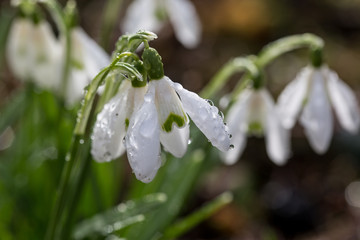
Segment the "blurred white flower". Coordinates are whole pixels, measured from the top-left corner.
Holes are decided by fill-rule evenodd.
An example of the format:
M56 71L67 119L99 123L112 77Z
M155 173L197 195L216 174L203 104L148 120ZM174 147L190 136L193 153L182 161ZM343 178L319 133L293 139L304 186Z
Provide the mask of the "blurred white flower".
M71 105L80 100L83 96L84 89L102 68L107 67L110 63L110 58L106 52L93 40L85 33L83 29L79 27L76 27L71 30L71 38L70 71L65 98L68 104ZM65 43L63 38L62 44L64 49ZM63 54L66 52L63 50Z
M194 122L205 135L213 145L222 151L227 151L230 146L230 138L222 119L216 107L211 105L205 100L201 98L195 93L187 91L179 84L174 83L166 77L161 78L163 79L150 81L147 92L143 99L143 103L139 109L133 108L129 111L120 110L123 108L134 106L126 102L126 97L121 98L121 93L114 98L105 106L103 111L98 116L94 131L93 138L92 153L96 161L105 161L110 160L118 156L123 152L122 140L125 135L126 149L129 162L137 178L146 183L152 181L161 165L160 150L160 142L165 150L177 157L182 157L186 152L189 140L189 123L188 114ZM114 114L121 112L126 112L125 116L120 117L118 121ZM124 119L130 119L129 126L126 134L124 125L126 125ZM128 87L128 91L135 91L134 88ZM125 87L121 92L127 91ZM146 88L143 87L142 94ZM137 101L136 105L139 106L139 102ZM141 99L139 94L137 99Z
M284 127L290 129L294 126L299 115L300 115L300 123L305 129L305 133L313 149L319 154L326 152L329 146L333 132L333 118L331 110L331 104L334 109L340 124L345 130L353 134L358 132L360 121L360 114L355 94L352 91L338 76L334 71L330 70L326 65L319 68L315 68L308 66L302 70L292 82L290 82L280 95L278 101L278 111Z
M6 52L9 66L16 77L23 81L34 81L39 87L52 90L56 89L60 81L59 74L60 46L48 22L43 20L35 24L31 19L19 18L14 20L11 27L8 39Z
M229 129L232 134L231 143L235 148L221 155L223 160L227 164L234 164L242 153L245 147L247 136L250 135L260 136L264 135L266 142L266 149L270 159L277 165L281 165L285 164L290 154L290 143L289 132L281 125L280 120L275 110L274 102L268 91L263 88L258 90L252 89L245 89L240 95L229 111L226 119Z
M122 26L123 31L130 33L134 33L140 30L146 30L158 33L157 32L164 26L166 15L168 16L173 26L176 37L186 48L194 48L199 44L201 37L201 23L197 15L196 10L192 3L188 0L134 0L127 10Z

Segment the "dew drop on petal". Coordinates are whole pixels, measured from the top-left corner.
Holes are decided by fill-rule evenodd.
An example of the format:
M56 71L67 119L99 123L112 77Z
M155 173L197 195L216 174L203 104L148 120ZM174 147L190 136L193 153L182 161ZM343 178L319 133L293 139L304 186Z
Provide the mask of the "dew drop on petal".
M229 147L229 151L230 150L234 149L234 145L232 143Z
M188 144L191 144L192 142L192 140L190 138L188 141Z

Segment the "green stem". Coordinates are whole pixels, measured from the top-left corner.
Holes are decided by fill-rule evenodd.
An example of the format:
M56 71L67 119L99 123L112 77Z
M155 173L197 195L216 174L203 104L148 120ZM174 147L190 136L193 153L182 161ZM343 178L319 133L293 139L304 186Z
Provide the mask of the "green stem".
M247 58L239 57L231 60L221 68L219 72L212 78L205 88L201 91L200 95L204 98L209 98L219 91L226 83L230 77L232 75L237 72L240 72L245 71L254 77L259 75L259 72L256 66L250 58L251 57Z
M262 49L258 56L256 63L260 68L263 68L277 58L283 54L287 52L306 47L311 49L312 51L316 51L320 50L321 52L324 47L324 42L321 38L317 36L312 34L307 33L305 34L295 35L283 38L282 38L267 45Z
M118 17L121 6L123 2L123 0L108 0L105 7L103 12L103 16L101 32L100 38L101 40L101 44L104 49L109 50L109 41L112 36L113 30L118 21Z
M57 1L51 0L41 0L39 1L44 3L55 20L60 32L60 36L61 35L64 37L65 41L65 46L63 64L62 74L61 81L62 85L61 86L61 96L64 98L66 95L70 71L71 57L71 27L67 25L71 23L66 19L66 14L64 14L64 12L62 8Z
M175 239L191 229L197 225L201 222L208 218L220 209L226 205L232 202L233 196L231 192L225 192L195 212L174 224L166 229L163 236L162 236L161 240L170 239Z

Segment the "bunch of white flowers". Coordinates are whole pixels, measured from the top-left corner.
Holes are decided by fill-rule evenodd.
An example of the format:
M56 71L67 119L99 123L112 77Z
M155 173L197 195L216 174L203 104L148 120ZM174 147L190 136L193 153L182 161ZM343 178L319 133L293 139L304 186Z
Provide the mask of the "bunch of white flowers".
M63 35L57 40L48 22L42 19L36 22L28 18L18 18L13 21L11 29L8 37L6 53L9 66L16 77L23 81L32 81L39 87L60 94L64 83L63 71L65 62L66 42ZM68 105L72 105L80 100L83 96L83 89L98 72L104 67L108 65L110 60L108 54L79 27L75 27L70 30L71 45L70 54L70 67L66 83L66 89L63 97Z

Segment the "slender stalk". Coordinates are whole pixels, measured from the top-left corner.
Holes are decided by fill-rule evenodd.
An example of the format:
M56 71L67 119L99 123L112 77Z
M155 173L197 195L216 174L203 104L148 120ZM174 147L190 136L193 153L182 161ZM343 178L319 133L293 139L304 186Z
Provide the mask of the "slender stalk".
M244 71L248 73L253 76L258 76L259 72L256 66L250 58L251 57L247 58L239 57L231 60L221 68L219 72L212 78L205 88L201 91L200 95L204 98L208 98L213 95L226 84L230 76L237 72L241 72Z
M112 33L114 28L117 23L119 12L120 11L123 0L108 0L105 7L104 6L102 25L100 38L102 47L107 50L109 50L110 42L111 36L112 38Z
M231 202L233 201L233 196L231 192L225 192L199 209L188 216L169 227L165 230L164 234L161 238L161 240L170 239L175 239L191 229L212 215L220 209Z
M317 36L312 34L307 33L305 34L295 35L283 38L282 38L267 45L261 50L258 56L256 63L260 68L263 68L277 58L283 54L300 48L309 48L313 51L322 50L324 46L324 42L321 38Z

